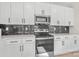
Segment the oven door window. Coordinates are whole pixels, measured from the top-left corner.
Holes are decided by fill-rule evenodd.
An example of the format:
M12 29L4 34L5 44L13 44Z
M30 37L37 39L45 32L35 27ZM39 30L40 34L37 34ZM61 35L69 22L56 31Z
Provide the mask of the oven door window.
M50 52L54 50L53 45L53 40L51 39L47 40L37 40L36 43L36 48L37 46L36 50L37 54L46 53L46 52Z

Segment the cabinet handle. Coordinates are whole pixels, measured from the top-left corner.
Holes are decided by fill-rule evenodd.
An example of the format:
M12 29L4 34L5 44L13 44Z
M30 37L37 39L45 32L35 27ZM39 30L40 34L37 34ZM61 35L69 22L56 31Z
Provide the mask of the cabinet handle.
M69 22L69 26L71 24L70 20Z
M42 12L40 13L45 14L45 11L43 10L40 11Z
M25 22L25 17L24 19L24 24Z
M59 20L58 19L57 24L60 24Z
M23 22L23 17L22 19L22 24Z
M24 51L24 46L22 44L22 51Z
M64 41L62 41L62 46L64 46Z
M57 38L55 39L59 39L61 38Z
M10 23L10 18L8 18L8 23Z
M74 44L77 44L77 40L74 40Z
M21 45L20 47L20 53L21 51Z

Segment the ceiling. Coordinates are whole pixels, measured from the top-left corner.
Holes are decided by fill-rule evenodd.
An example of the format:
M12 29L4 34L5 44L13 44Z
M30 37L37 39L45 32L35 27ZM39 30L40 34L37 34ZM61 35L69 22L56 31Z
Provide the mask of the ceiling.
M47 3L54 4L60 5L68 7L73 7L73 3L71 2L49 2Z

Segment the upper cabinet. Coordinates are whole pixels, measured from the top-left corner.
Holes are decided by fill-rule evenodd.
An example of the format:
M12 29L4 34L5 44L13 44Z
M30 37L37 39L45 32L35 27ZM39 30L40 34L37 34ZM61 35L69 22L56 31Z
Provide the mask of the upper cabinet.
M34 24L34 3L24 3L24 7L23 5L24 9L23 7L24 14L24 16L23 14L25 24L35 25Z
M52 4L45 3L41 3L37 2L38 3L27 2L29 3L21 2L11 2L13 3L9 2L5 3L7 2L1 2L0 5L0 24L21 24L30 25L34 25L34 22L35 16L50 16L51 21L50 24L50 25L63 26L72 26L75 24L73 23L74 17L73 18L74 14L72 13L74 13L73 8L66 7Z
M23 22L23 3L19 2L15 2L11 3L11 20L12 24L22 24Z
M65 23L63 23L64 17L64 7L63 7L56 5L52 5L51 8L51 23L49 24L54 25L61 26ZM62 11L62 12L61 13L61 11Z
M0 24L6 24L10 23L10 3L9 2L5 3L7 2L1 2L0 5Z
M73 13L73 8L66 7L57 5L52 5L51 8L51 24L50 22L51 25L64 26L73 26L74 25L73 20L74 20L73 15L74 11Z
M73 8L67 8L66 6L65 11L65 15L64 13L65 17L64 15L65 25L69 26L73 26L74 24L74 12Z
M50 4L44 3L36 3L35 6L35 15L43 15L50 16L51 11L51 7Z

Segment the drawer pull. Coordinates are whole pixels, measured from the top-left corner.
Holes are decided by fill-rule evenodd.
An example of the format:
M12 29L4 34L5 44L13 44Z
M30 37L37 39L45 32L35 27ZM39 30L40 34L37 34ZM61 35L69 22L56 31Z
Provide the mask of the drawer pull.
M28 42L33 41L31 40L25 40Z
M55 39L59 39L61 38L57 38Z
M19 41L10 41L10 43L17 43Z

